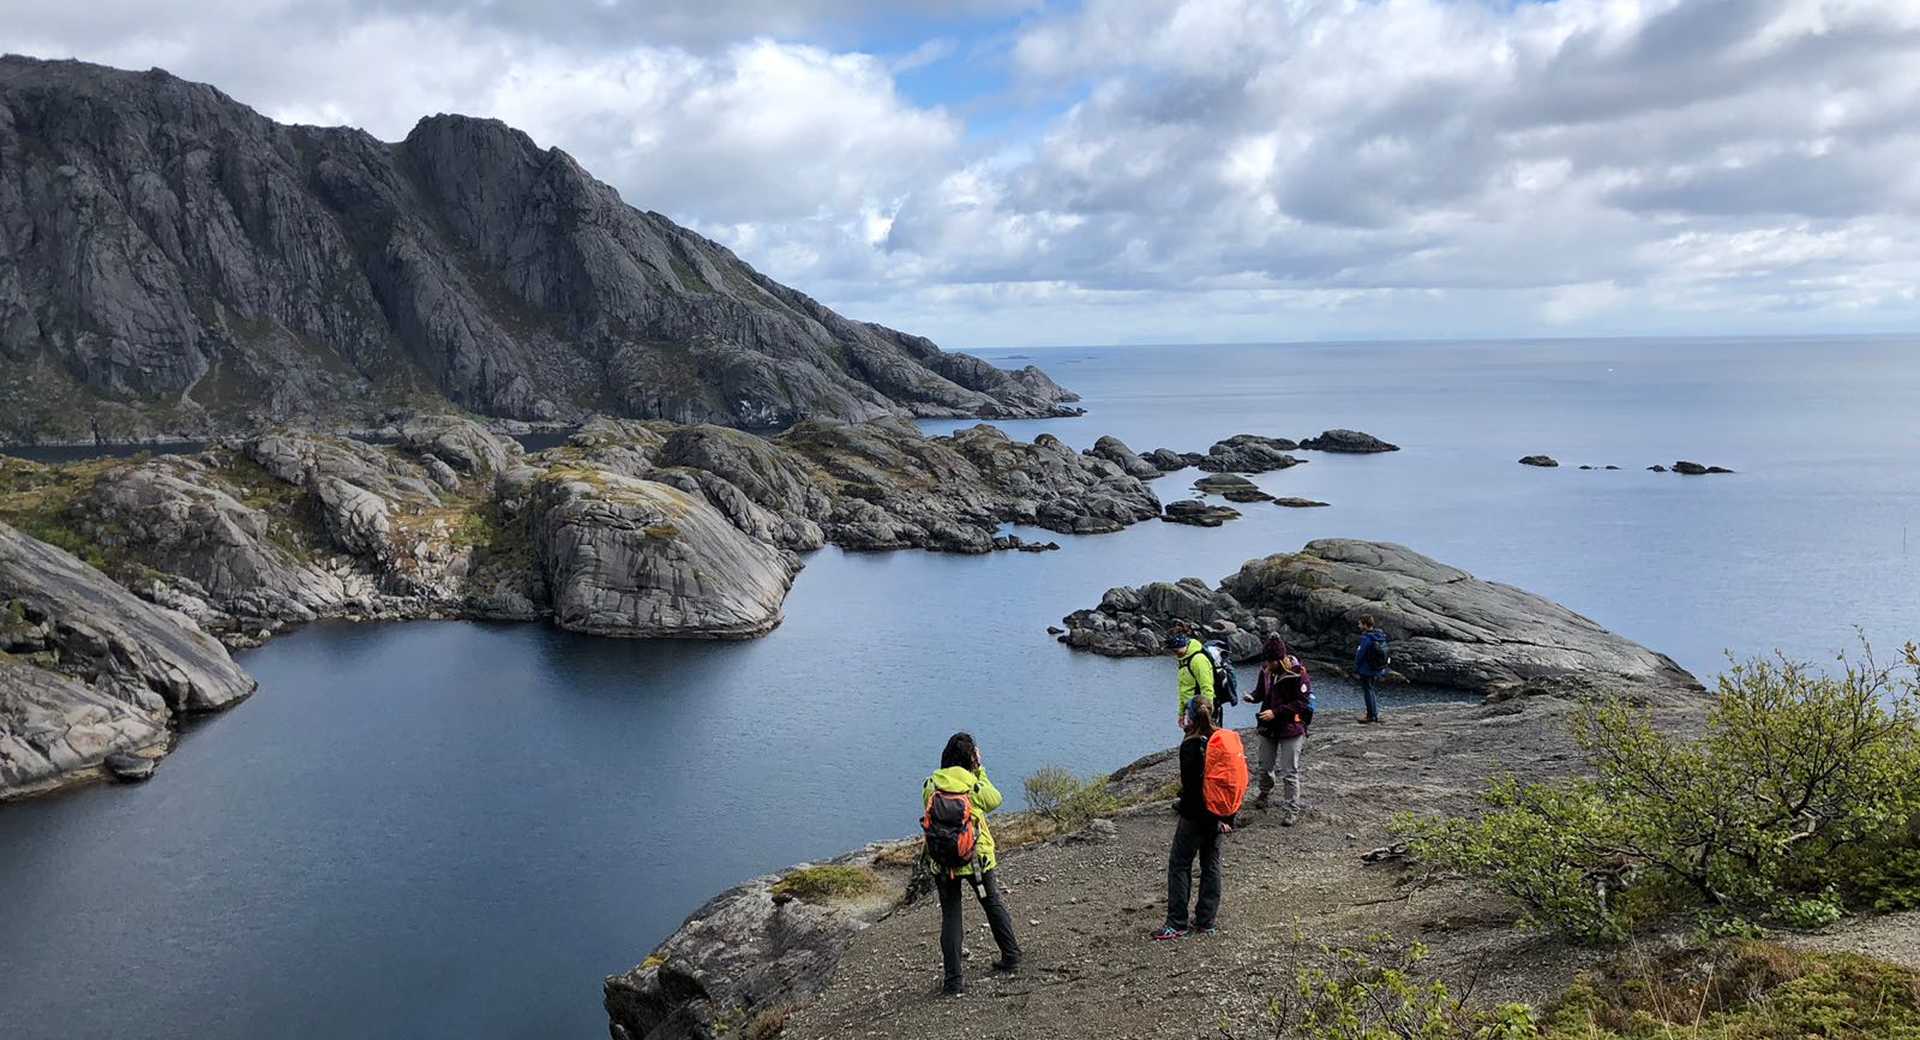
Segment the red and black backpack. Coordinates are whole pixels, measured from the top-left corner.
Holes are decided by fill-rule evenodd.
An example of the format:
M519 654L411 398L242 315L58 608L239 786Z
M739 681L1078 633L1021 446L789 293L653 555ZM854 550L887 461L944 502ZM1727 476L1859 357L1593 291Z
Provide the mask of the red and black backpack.
M938 866L952 873L973 863L977 850L978 822L973 814L972 791L948 792L936 787L923 815L922 824L927 855Z

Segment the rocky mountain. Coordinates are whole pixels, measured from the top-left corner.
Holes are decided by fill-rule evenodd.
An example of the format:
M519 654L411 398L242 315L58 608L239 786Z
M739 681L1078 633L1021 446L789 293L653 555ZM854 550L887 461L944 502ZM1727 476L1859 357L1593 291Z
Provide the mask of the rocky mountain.
M372 428L385 411L439 401L500 419L574 422L594 413L751 428L785 427L806 418L1021 417L1068 414L1071 396L1034 367L1014 374L908 334L846 318L757 272L725 248L654 213L634 209L567 155L497 121L442 114L423 119L403 141L388 144L356 129L279 125L210 87L166 74L0 56L0 441L207 435L281 422Z

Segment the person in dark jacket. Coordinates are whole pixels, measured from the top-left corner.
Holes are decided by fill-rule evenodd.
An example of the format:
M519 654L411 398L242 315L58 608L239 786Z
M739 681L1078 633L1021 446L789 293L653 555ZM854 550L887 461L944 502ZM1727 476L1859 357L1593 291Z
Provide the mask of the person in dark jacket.
M1284 805L1283 826L1293 826L1300 814L1301 756L1311 720L1311 681L1304 665L1292 652L1284 640L1277 635L1267 638L1257 686L1248 699L1258 707L1257 720L1259 793L1254 804L1257 809L1267 810L1278 770L1282 782Z
M1233 819L1218 817L1207 810L1204 800L1205 754L1214 729L1210 704L1203 703L1193 710L1193 723L1179 749L1181 791L1177 808L1179 815L1168 863L1168 911L1164 926L1150 937L1156 941L1178 940L1189 934L1189 923L1204 934L1213 933L1222 891L1221 838L1232 830ZM1200 860L1201 872L1198 898L1189 919L1188 902L1191 892L1191 871L1196 854Z
M1386 660L1387 635L1376 627L1374 619L1371 615L1363 615L1359 620L1359 627L1362 634L1356 653L1354 670L1362 685L1366 714L1359 721L1365 723L1380 723L1376 686L1379 678L1385 674L1387 667L1377 662ZM1378 651L1377 655L1372 651L1377 645Z

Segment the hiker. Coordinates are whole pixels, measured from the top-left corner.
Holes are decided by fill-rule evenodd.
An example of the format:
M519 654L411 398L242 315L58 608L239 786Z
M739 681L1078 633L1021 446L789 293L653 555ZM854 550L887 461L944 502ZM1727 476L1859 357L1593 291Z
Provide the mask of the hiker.
M1211 713L1214 696L1214 672L1211 661L1200 641L1192 636L1185 626L1176 625L1165 644L1167 650L1176 658L1178 674L1177 686L1178 708L1177 723L1184 731L1191 728L1194 712L1203 704Z
M1178 806L1179 814L1168 861L1168 908L1164 926L1152 934L1153 941L1178 940L1188 935L1191 927L1208 936L1215 931L1222 890L1222 837L1231 831L1247 779L1246 763L1237 734L1230 730L1215 730L1209 705L1204 702L1191 712L1192 723L1179 748L1181 788ZM1198 855L1201 873L1198 897L1189 919L1192 864ZM1237 792L1226 787L1237 779ZM1207 759L1215 755L1211 770Z
M1278 770L1283 786L1283 807L1282 826L1293 826L1303 806L1300 800L1302 751L1313 714L1311 681L1306 668L1280 636L1269 636L1264 646L1263 661L1256 687L1248 699L1260 708L1257 714L1259 792L1254 803L1257 809L1267 810Z
M1001 956L992 966L996 972L1014 973L1021 958L1021 951L997 883L995 846L986 815L1001 805L1004 798L988 778L972 735L962 731L951 736L941 756L941 767L923 785L924 825L928 855L937 871L936 884L942 917L941 938L945 994L954 995L965 993L962 957L963 934L961 885L970 884L982 907Z
M1380 723L1376 686L1379 679L1387 671L1390 661L1387 636L1376 627L1374 618L1370 615L1361 615L1358 623L1362 636L1356 651L1355 672L1361 683L1364 695L1366 715L1358 721L1365 723Z

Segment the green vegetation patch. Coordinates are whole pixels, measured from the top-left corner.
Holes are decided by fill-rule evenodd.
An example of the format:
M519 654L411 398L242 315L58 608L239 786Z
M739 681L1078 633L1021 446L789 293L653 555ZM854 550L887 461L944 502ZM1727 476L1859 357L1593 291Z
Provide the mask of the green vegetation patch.
M1099 817L1111 814L1124 806L1121 800L1112 793L1104 776L1081 779L1062 767L1044 767L1025 779L1024 788L1027 804L1033 812L1055 823L1064 831L1078 830Z
M1583 942L1623 940L1644 924L1684 912L1698 915L1716 932L1739 932L1747 921L1797 928L1823 927L1848 913L1920 906L1920 650L1909 644L1901 667L1844 661L1839 674L1818 673L1792 661L1761 659L1735 665L1721 680L1704 735L1689 739L1657 728L1627 700L1589 704L1575 718L1574 733L1596 776L1533 784L1497 779L1483 797L1488 811L1478 819L1404 818L1397 825L1417 858L1438 872L1459 876L1515 898L1531 921Z
M773 885L771 891L774 896L794 898L809 902L825 902L851 899L871 893L880 885L880 878L867 867L840 865L824 865L802 868L791 872Z
M99 459L50 466L0 454L0 520L35 538L69 552L97 569L108 570L116 559L83 530L73 504L89 492L97 481L108 473L149 458L144 452L129 459Z

